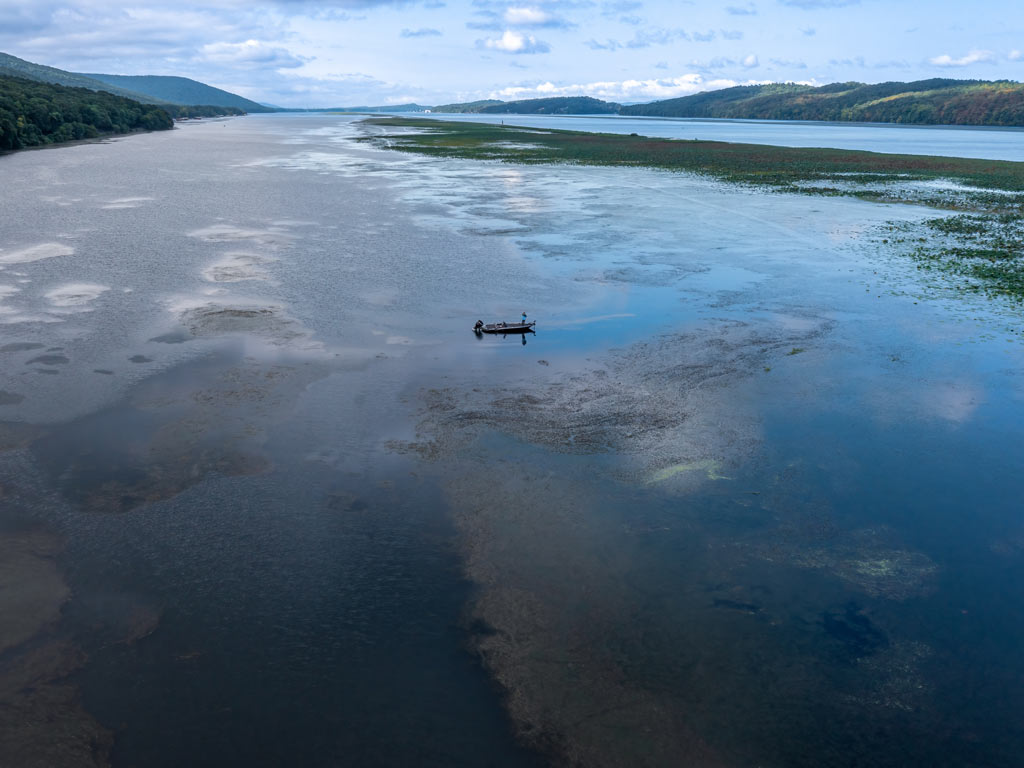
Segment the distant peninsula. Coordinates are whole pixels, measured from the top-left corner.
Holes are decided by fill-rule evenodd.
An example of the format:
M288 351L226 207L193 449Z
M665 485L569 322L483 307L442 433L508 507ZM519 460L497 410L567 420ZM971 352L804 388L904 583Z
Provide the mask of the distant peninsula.
M740 86L643 104L621 105L587 97L558 97L506 102L492 100L452 104L407 111L429 111L439 113L518 114L612 114L659 117L897 123L920 125L962 125L1024 127L1024 84L1010 81L971 81L948 79L931 79L907 83L895 82L868 84L855 82L837 83L816 87L791 83Z

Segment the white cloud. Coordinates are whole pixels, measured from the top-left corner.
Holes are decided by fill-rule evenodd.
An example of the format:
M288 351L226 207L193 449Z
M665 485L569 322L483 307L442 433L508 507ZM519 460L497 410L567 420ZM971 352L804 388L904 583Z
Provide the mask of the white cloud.
M506 24L517 26L541 26L553 19L551 15L541 9L532 7L510 7L505 10L504 16L504 20Z
M449 102L463 88L469 101L506 86L540 88L539 82L582 83L583 91L630 101L686 95L722 78L817 76L831 80L923 79L941 73L965 76L990 70L993 76L1020 79L1024 68L1024 40L1006 18L1012 18L1012 0L950 5L932 27L911 35L907 28L923 22L900 3L891 3L891 24L877 25L865 11L882 4L847 0L727 0L719 5L692 0L505 0L422 0L206 0L202 3L158 0L0 0L0 50L32 61L75 71L188 76L263 101L292 106L326 106L387 103L409 97L421 103ZM671 76L692 71L707 79L697 84ZM424 57L424 47L441 42L437 56ZM801 51L800 41L817 43L814 54ZM576 25L560 42L556 35ZM336 74L370 72L372 77Z
M401 31L401 37L406 38L424 37L433 36L441 36L442 34L438 29L428 28L410 29L406 28Z
M211 62L234 64L254 64L277 69L300 67L309 60L295 56L283 47L273 45L253 39L240 43L229 43L223 42L207 44L201 47L202 57Z
M155 7L116 8L100 4L93 6L70 2L60 7L52 8L44 28L31 36L0 23L0 49L31 61L74 71L100 72L107 71L147 74L187 74L178 62L196 60L197 49L203 44L228 39L241 40L262 37L258 26L244 13L226 20L215 10L174 9ZM4 22L6 14L0 13L0 22Z
M958 58L954 58L947 54L940 55L929 59L929 63L936 66L945 67L965 67L973 64L993 62L995 58L994 54L990 51L980 50L973 50L965 56Z
M655 29L639 30L634 34L634 38L626 43L626 47L633 49L637 49L649 47L653 45L664 45L672 43L678 40L690 40L690 36L685 30L679 29L653 28Z
M780 0L781 4L808 10L841 7L859 4L859 0Z
M729 79L719 79L705 80L701 74L692 73L670 78L595 82L560 86L550 82L526 86L512 86L489 93L489 98L508 100L563 96L588 96L614 102L638 102L674 98L704 91L716 90L741 85L759 84L770 81L737 81Z
M477 1L473 4L479 7L475 15L482 17L484 21L471 21L466 24L470 29L499 30L510 28L541 28L570 29L575 28L576 24L561 16L537 5L506 5L502 3L489 3Z
M638 0L616 0L612 2L604 2L602 5L602 14L607 17L612 17L624 13L637 10L643 7L643 3Z
M703 60L693 59L689 61L689 66L702 70L711 70L735 68L738 64L737 60L727 57L718 56L708 60Z
M55 9L42 2L26 4L0 2L0 29L4 30L5 34L14 35L23 35L44 29L51 23L51 19Z
M550 51L550 47L546 42L538 40L533 35L527 35L511 30L506 30L500 38L478 41L479 44L488 49L514 54L523 54L546 53Z
M853 68L864 68L868 66L866 61L863 56L855 56L855 57L844 59L830 59L829 62L830 66L836 67Z

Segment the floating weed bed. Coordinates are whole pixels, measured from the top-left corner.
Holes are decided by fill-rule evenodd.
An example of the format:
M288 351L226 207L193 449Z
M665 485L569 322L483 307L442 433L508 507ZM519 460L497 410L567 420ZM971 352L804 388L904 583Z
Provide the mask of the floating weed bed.
M476 123L446 122L420 118L372 118L364 122L395 131L366 137L362 141L379 143L393 149L428 155L525 163L561 163L608 166L647 167L684 171L715 177L729 182L750 184L806 194L853 196L874 201L915 203L946 209L996 213L1024 212L1024 163L981 159L889 154L822 148L796 148L697 140L671 140L632 135L590 133L555 129L543 132L511 126Z
M999 297L1018 303L1024 302L1024 214L995 214L973 213L930 219L920 223L890 222L888 230L889 237L882 241L902 250L917 262L919 270L946 275L955 290L965 294L983 294L993 298Z
M857 198L873 202L914 204L962 213L921 222L893 222L879 243L916 261L919 270L934 274L942 288L955 294L1006 298L1015 303L1024 301L1024 163L983 159L889 154L834 149L782 147L697 140L670 140L631 135L591 133L553 129L545 132L504 125L436 121L419 118L373 118L364 122L391 130L361 139L387 148L426 155L530 164L570 164L656 168L689 172L724 181L782 192Z

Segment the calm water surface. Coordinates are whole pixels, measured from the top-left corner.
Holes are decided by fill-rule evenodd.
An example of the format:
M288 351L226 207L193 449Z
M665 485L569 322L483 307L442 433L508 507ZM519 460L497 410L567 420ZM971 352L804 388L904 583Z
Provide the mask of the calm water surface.
M72 594L32 643L68 642L66 670L48 680L73 685L83 710L113 737L113 765L543 765L577 757L588 765L1012 766L1024 749L1021 603L1024 549L1019 453L1024 407L1019 313L940 298L880 243L886 221L930 218L928 209L750 192L674 173L600 168L547 168L413 158L354 141L364 133L350 117L283 115L194 124L170 133L0 157L0 420L2 532L35 526L61 535L57 565ZM472 322L515 317L525 308L539 327L530 337L473 337ZM18 649L0 658L0 674L18 675Z
M442 120L489 122L530 127L624 134L637 133L643 136L678 139L697 139L796 147L822 147L890 153L966 157L1024 161L1024 130L1017 128L996 128L961 126L914 126L889 124L735 120L690 118L665 118L618 116L574 116L443 114L427 115Z

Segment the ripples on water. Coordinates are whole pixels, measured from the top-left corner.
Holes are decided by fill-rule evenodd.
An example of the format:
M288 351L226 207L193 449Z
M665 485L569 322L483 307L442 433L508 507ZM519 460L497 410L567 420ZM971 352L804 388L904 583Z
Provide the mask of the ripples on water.
M1021 427L1020 346L987 308L923 301L913 271L878 249L872 234L890 218L923 219L934 212L848 200L765 195L675 174L640 170L522 167L413 158L356 145L349 118L278 116L199 124L164 135L4 157L6 216L0 253L0 487L4 544L21 553L24 573L61 573L48 594L64 613L32 625L47 665L10 654L1 672L11 681L32 667L36 693L7 705L80 723L93 740L59 741L65 763L104 750L103 730L112 731L114 765L473 765L538 763L513 737L557 761L574 754L586 765L1010 765L1022 748L1018 602L1024 535L1015 514L1022 488L1014 462ZM529 339L473 338L472 322L515 318L525 308L539 328ZM62 679L77 687L84 710L53 701Z

